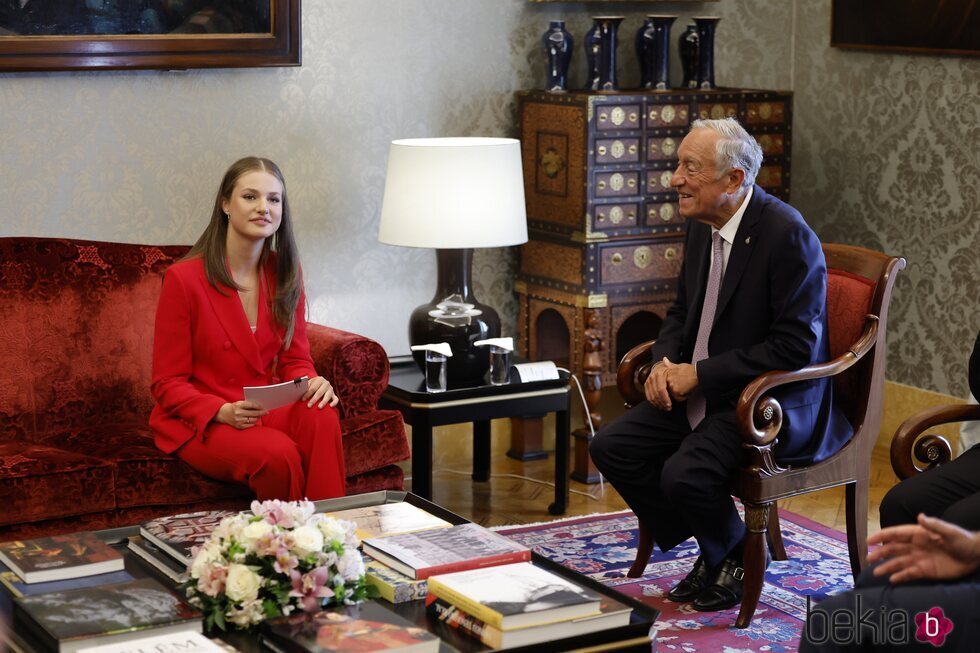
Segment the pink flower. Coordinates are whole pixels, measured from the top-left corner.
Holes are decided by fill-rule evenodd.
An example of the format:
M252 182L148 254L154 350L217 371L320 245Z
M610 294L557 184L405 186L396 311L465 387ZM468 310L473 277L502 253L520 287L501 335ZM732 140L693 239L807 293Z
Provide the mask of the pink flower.
M291 572L292 589L288 596L299 598L302 609L306 612L315 612L319 610L323 599L333 596L333 590L325 587L331 575L327 567L317 567L304 575L295 570Z
M213 597L219 596L224 590L228 572L228 568L222 565L207 565L202 569L197 585L198 590L207 595Z
M288 574L292 577L293 571L299 564L298 558L289 551L285 546L282 546L275 552L276 560L274 564L274 569L279 573Z

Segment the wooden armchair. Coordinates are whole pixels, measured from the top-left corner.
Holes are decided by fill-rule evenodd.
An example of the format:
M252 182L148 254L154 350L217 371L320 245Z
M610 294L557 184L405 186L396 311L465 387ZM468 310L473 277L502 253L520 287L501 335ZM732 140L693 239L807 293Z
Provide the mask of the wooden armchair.
M952 456L952 447L942 435L924 433L928 429L940 425L966 421L980 420L980 406L973 404L956 404L939 406L925 410L912 416L902 423L893 437L890 450L891 464L896 475L901 481L933 467L950 462Z
M897 272L906 266L905 259L854 246L827 243L823 246L828 268L828 317L831 361L792 371L770 371L751 381L742 392L736 410L738 432L750 456L733 484L733 493L744 503L746 527L744 594L735 627L744 628L750 624L762 590L766 561L763 535L768 532L774 559L785 560L776 507L778 500L846 484L846 512L848 543L852 571L856 577L866 563L868 491L871 454L881 423L886 352L885 342L888 308ZM772 451L782 425L782 411L778 402L766 393L779 385L832 376L835 384L835 398L854 427L854 436L838 453L818 463L799 467L781 467ZM617 383L628 407L644 401L643 384L651 368L650 341L629 351L620 364ZM637 559L628 575L635 577L643 574L654 543L644 524L640 523Z

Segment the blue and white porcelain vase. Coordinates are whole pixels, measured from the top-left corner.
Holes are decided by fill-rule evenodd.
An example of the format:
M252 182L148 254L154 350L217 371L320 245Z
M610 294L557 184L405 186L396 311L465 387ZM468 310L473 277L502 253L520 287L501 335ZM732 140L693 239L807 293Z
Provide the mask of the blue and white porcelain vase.
M566 30L564 21L551 21L550 26L543 36L543 43L547 57L548 69L547 73L546 90L553 92L567 91L567 74L573 50L574 41L572 35Z
M585 37L585 43L589 72L589 78L586 86L587 90L613 91L619 89L616 67L616 52L618 44L618 30L623 16L597 16L593 18L594 24Z

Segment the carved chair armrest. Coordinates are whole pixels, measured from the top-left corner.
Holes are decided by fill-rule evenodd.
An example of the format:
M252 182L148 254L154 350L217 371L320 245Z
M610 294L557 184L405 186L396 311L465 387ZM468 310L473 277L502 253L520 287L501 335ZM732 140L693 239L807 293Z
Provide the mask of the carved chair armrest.
M651 340L634 347L624 356L619 365L617 372L617 387L627 406L632 407L645 400L643 389L644 383L652 368L651 350L656 340Z
M868 353L876 344L878 332L878 316L868 314L862 334L844 354L829 362L807 366L795 371L773 371L762 374L747 385L740 395L736 409L736 424L744 446L756 452L759 464L767 474L778 473L781 469L776 465L772 456L771 448L782 426L782 410L777 400L765 394L776 387L796 382L835 376L850 368Z
M937 434L922 435L924 431L935 426L964 421L980 420L980 406L972 404L948 405L931 408L914 415L903 422L896 432L891 443L890 454L892 467L899 479L903 480L934 466L948 463L952 457L952 448L947 439Z

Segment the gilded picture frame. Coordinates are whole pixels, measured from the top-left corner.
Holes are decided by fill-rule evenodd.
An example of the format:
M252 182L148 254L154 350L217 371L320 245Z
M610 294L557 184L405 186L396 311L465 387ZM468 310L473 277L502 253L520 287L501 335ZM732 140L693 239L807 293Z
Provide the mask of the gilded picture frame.
M148 69L234 68L241 67L296 66L301 65L301 0L0 0L0 72Z

